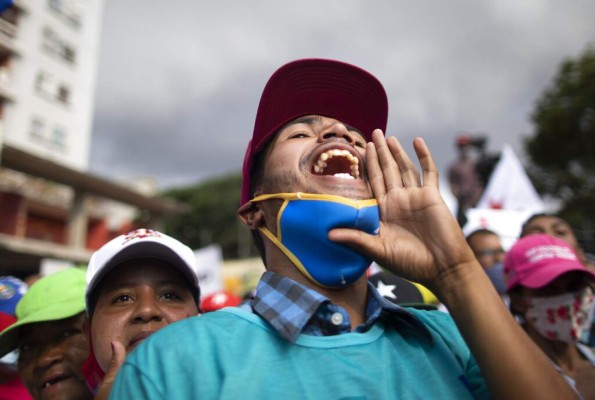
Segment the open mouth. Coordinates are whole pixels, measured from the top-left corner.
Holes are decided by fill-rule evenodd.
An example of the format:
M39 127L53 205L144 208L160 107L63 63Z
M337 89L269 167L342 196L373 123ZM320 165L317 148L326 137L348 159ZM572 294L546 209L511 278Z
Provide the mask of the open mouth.
M331 176L346 179L360 179L359 159L347 150L341 149L330 149L320 154L313 166L311 172L316 175L323 176Z
M65 374L62 374L55 376L43 382L42 386L41 384L42 389L46 389L69 378L69 376Z

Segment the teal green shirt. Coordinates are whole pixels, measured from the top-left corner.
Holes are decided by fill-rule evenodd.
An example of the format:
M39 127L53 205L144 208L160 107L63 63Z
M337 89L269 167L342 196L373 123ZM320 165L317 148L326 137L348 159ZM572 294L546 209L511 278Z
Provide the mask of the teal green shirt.
M405 322L388 326L380 320L366 332L327 336L300 335L294 344L282 338L258 316L242 309L230 308L179 321L156 332L127 357L119 372L109 399L316 399L451 399L488 398L486 386L478 367L449 315L438 311L409 310L430 330L431 338L419 333L419 329Z

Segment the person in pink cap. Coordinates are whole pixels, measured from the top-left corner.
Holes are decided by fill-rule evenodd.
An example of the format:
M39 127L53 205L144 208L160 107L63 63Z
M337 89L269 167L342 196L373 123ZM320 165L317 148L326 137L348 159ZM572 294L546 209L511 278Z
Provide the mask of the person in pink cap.
M583 330L589 329L591 312L594 302L593 288L595 281L595 274L581 264L577 255L571 245L565 241L546 234L534 234L521 238L507 253L504 267L507 290L510 297L510 309L527 333L552 361L557 369L576 389L585 399L595 398L595 355L590 348L579 341Z

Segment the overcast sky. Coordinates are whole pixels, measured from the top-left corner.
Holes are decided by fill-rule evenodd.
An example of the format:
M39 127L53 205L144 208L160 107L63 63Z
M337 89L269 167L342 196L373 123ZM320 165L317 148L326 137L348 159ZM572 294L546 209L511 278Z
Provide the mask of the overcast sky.
M579 55L595 38L595 1L585 0L398 1L312 0L288 1L106 0L98 71L90 166L94 174L117 180L129 180L152 175L161 189L191 184L240 170L244 153L253 128L254 118L262 89L272 72L287 61L308 57L334 58L355 64L375 74L385 86L390 102L388 134L397 136L411 150L411 140L418 135L426 139L442 172L456 156L454 140L460 131L489 134L488 150L498 151L508 142L523 160L522 139L533 132L530 116L537 98L551 82L562 60Z

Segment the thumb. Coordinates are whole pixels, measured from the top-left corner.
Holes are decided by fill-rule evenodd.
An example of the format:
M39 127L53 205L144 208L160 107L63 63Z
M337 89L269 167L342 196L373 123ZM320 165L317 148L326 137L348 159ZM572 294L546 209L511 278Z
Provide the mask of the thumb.
M95 400L105 400L109 398L109 394L114 381L116 377L118 371L120 367L123 363L125 359L126 355L126 351L122 343L116 341L111 342L112 350L112 356L105 375L103 379L98 388L95 398Z
M381 252L382 248L378 240L378 236L369 234L358 229L340 228L336 228L329 231L328 237L331 241L344 244L350 247L355 251L373 258Z

